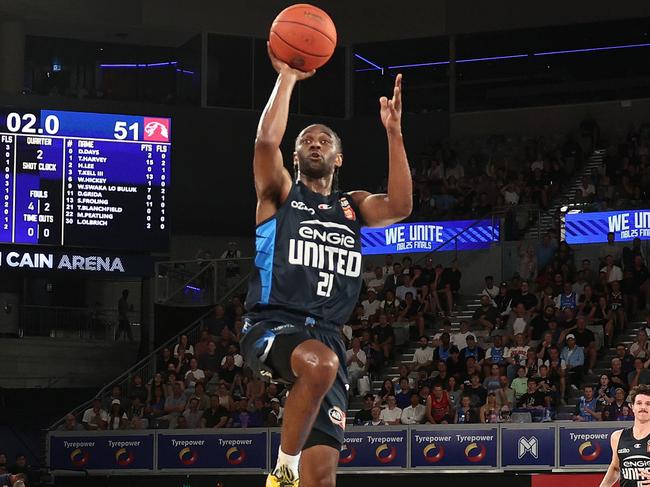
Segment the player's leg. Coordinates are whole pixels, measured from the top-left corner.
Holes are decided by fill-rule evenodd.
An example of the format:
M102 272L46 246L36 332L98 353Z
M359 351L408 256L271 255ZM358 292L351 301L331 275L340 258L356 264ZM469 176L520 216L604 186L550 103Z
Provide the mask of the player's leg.
M340 451L340 446L336 448L330 445L319 444L305 449L302 453L300 466L301 484L304 487L334 487L336 482L336 471L338 463Z

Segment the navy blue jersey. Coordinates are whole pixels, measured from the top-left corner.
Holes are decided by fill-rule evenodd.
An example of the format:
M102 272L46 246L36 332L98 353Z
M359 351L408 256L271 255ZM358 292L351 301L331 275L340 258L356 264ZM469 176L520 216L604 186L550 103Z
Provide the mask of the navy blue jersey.
M250 317L255 320L274 318L278 311L294 314L305 318L307 323L314 321L336 325L342 325L348 320L357 301L361 286L362 258L361 254L360 231L362 224L359 211L349 195L339 192L333 192L328 197L314 192L300 182L293 184L286 200L278 209L275 215L256 227L256 243L255 272L249 285L246 307Z

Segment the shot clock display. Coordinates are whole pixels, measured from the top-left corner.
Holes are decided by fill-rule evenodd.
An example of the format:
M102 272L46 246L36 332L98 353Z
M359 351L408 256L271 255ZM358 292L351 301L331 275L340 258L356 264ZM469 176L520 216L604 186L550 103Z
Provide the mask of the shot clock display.
M168 200L170 184L171 144L171 124L169 118L78 112L0 108L0 243L33 244L139 250L165 250L169 240Z

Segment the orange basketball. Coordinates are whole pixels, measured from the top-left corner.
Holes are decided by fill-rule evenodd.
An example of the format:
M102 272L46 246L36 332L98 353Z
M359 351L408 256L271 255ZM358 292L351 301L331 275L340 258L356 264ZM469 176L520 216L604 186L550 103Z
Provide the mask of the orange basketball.
M335 25L327 13L317 7L307 4L295 4L283 10L276 18L271 27L269 40L271 49L274 55L294 68L307 72L322 66L332 57L337 41L337 35Z

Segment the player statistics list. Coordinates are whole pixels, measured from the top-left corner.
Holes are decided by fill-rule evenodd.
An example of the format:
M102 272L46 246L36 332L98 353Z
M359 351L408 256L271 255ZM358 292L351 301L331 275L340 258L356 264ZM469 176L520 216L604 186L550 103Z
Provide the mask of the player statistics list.
M128 248L141 247L148 236L166 234L168 225L166 209L171 149L170 143L61 136L49 136L0 133L2 188L0 231L0 242L9 243Z

